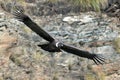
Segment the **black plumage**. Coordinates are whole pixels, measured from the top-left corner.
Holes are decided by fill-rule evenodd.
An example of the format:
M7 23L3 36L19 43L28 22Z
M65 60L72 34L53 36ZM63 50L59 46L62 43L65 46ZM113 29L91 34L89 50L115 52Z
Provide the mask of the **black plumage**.
M15 17L16 18L20 21L22 22L27 26L33 31L43 38L49 42L49 43L41 45L37 45L46 51L51 52L61 52L63 50L69 53L82 57L87 58L92 60L97 64L102 64L106 61L105 60L100 54L89 53L91 52L81 50L76 48L77 47L73 47L65 44L61 42L56 41L56 40L45 31L28 17L24 12L24 10L20 8L16 8L16 9L13 13L13 14Z
M51 37L46 31L41 28L35 23L26 15L24 14L24 10L21 8L17 8L16 6L17 9L12 13L16 16L14 17L18 19L18 20L22 22L26 25L33 31L35 32L40 36L46 40L50 42L53 42L54 40L55 39Z

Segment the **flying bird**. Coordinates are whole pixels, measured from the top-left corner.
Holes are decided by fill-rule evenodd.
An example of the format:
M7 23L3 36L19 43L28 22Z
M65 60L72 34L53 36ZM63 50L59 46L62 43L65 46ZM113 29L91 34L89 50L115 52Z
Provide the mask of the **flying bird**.
M41 45L37 45L40 47L44 50L50 52L61 52L62 50L67 52L78 56L81 57L93 60L97 65L100 64L104 64L105 62L105 60L101 54L97 54L91 53L87 51L84 51L72 46L68 45L65 44L56 40L49 34L34 22L33 22L31 18L30 20L30 17L26 15L24 9L22 8L17 8L16 6L16 8L13 13L13 14L15 17L17 19L22 22L33 31L37 34L44 39L50 43L43 44Z

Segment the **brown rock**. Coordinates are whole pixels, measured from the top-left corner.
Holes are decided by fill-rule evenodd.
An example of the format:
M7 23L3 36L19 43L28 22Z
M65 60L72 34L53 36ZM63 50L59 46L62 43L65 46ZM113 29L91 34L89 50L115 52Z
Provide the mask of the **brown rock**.
M12 53L10 51L14 46L17 40L15 37L11 36L10 36L8 32L3 32L3 33L0 38L0 66L1 66L9 61L9 58Z

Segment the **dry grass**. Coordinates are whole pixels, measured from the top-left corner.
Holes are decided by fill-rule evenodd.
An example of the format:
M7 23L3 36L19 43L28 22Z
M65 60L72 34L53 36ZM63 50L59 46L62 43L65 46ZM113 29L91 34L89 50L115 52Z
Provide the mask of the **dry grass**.
M91 10L100 11L101 7L103 8L107 6L105 5L108 5L108 0L66 0L66 2L69 2L67 3L75 6L80 6L81 8L81 10ZM4 1L4 5L5 4L13 2L14 3L18 3L22 5L23 6L27 5L26 4L25 0L6 0L2 1L4 0L0 0L0 4L2 2L3 3ZM46 1L54 3L58 1L65 1L63 0L46 0Z
M79 5L83 8L86 9L90 9L90 8L95 10L96 11L100 11L101 4L102 6L107 3L108 0L70 0L70 2L71 2L75 5Z
M87 10L85 9L89 10L87 9L92 9L96 11L100 11L100 8L106 6L106 5L108 2L108 0L69 0L67 1L76 6L81 6L81 8ZM48 1L53 2L59 1L61 0L50 0Z
M56 2L60 0L46 0L49 2L55 3Z

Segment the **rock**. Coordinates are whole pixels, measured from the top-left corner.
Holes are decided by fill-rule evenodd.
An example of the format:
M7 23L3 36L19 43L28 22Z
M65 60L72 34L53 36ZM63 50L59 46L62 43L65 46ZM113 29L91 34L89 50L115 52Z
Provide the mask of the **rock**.
M11 49L14 48L17 42L17 38L16 38L12 36L10 36L8 32L7 33L5 29L0 35L1 35L0 40L0 62L1 68L5 66L4 65L8 66L9 60L9 59L11 55L12 54Z
M35 3L35 0L25 0L26 2L31 3Z
M84 18L79 20L83 23L93 22L93 18L90 17L90 15L87 15L83 17Z
M64 16L63 21L68 23L71 24L75 22L80 22L79 18L80 17L76 16L71 17L73 16L67 16L69 17L65 17Z
M93 22L93 18L92 18L88 15L86 15L82 18L81 18L78 16L71 16L65 17L64 16L63 21L69 23L70 24L82 22L80 23L86 23Z
M116 63L120 61L118 60L114 61L116 62L110 63L106 63L108 64L101 66L102 65L98 66L95 66L97 65L92 66L92 69L95 74L99 75L100 78L104 77L103 78L103 80L110 80L108 79L113 80L114 79L115 80L119 80L119 78L120 78L118 73L117 73L119 70L120 65Z
M115 53L115 51L113 47L111 46L101 46L103 47L98 47L96 50L96 52L101 53L107 55L113 55L111 54Z
M119 80L120 79L120 75L119 75L115 73L116 74L113 74L105 78L105 80Z

